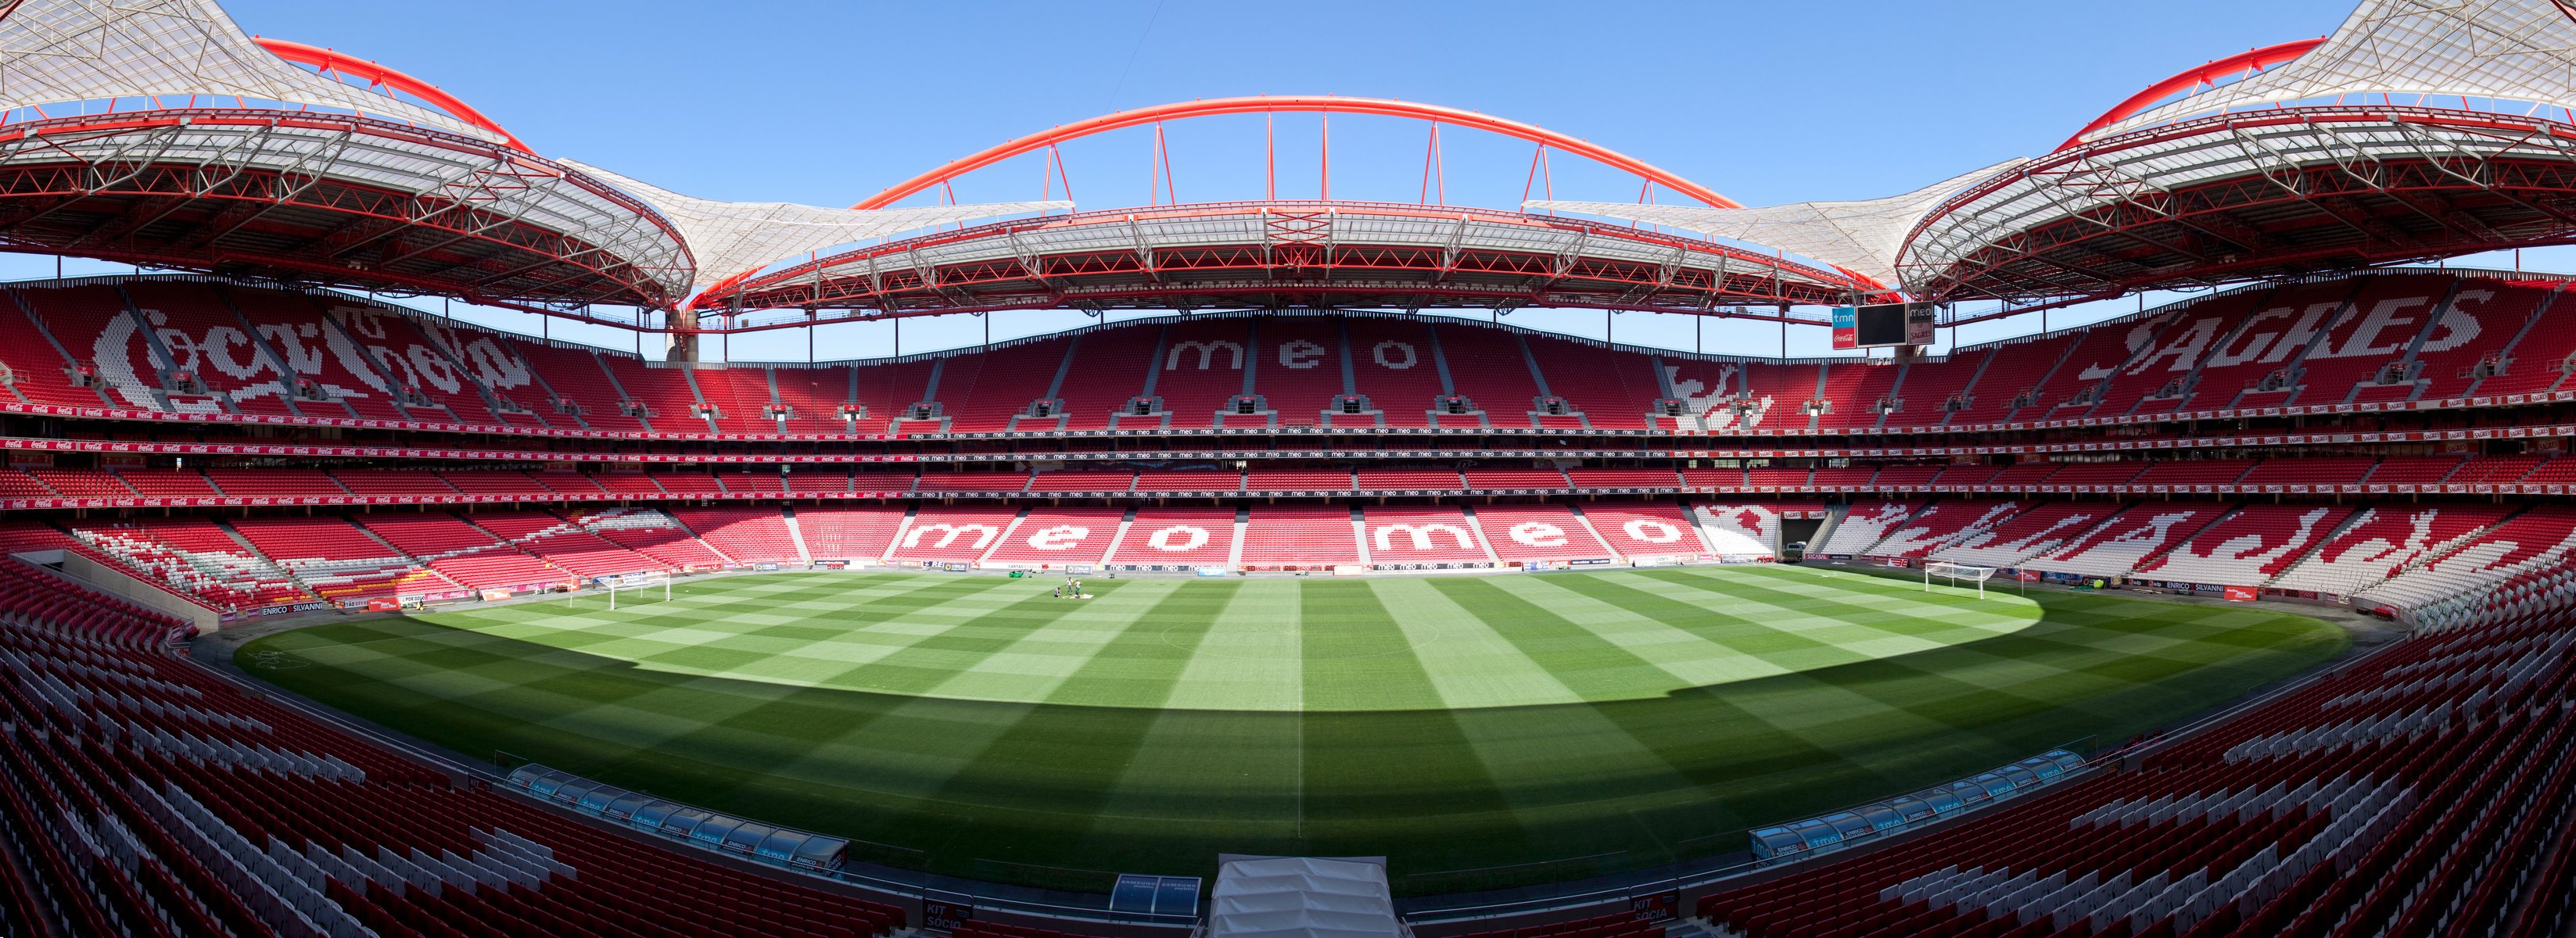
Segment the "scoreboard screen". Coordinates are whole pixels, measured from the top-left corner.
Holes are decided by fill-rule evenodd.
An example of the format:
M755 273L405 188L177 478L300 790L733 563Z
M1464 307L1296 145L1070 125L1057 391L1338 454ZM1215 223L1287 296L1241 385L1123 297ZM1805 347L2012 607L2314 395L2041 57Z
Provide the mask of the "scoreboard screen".
M1891 346L1906 344L1906 304L1876 304L1855 307L1855 337L1857 346L1864 348Z
M1937 319L1937 305L1925 303L1894 303L1835 308L1833 322L1833 346L1838 349L1871 348L1907 345L1927 346L1934 342Z

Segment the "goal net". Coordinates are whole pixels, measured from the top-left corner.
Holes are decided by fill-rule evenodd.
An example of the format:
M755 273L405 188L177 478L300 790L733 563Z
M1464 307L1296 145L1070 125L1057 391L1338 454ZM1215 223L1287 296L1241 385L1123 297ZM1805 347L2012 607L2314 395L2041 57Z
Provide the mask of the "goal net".
M615 610L622 599L631 604L639 599L653 599L658 592L660 600L671 600L671 578L667 573L656 571L599 578L598 582L606 588L609 610Z
M1961 587L1972 581L1981 599L1985 596L1984 584L1997 572L1997 568L1938 561L1927 563L1923 566L1925 592L1930 590L1936 577L1946 578L1952 587Z

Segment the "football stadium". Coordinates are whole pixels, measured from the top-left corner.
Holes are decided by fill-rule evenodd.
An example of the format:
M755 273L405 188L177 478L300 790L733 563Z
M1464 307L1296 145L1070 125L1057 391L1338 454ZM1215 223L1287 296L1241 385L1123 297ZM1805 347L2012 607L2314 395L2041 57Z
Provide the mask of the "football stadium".
M948 112L994 145L961 155L875 138L925 169L860 181L844 204L703 199L560 155L429 80L461 64L378 61L205 0L0 1L0 251L17 272L0 296L0 934L15 936L830 936L852 938L1595 938L2558 936L2576 932L2576 277L2522 263L2576 242L2576 7L2556 0L2373 0L2242 53L2136 61L2142 84L1981 169L1882 147L1917 187L1883 198L1748 205L1694 179L1706 161L1436 102L1305 93L1195 97L1024 127ZM1196 126L1259 142L1237 189L1173 175ZM1504 153L1519 198L1453 200L1451 163ZM1150 178L1147 199L1077 200L1113 173ZM1032 201L966 201L1006 173ZM768 154L747 149L733 173L759 188ZM579 81L532 62L516 82Z

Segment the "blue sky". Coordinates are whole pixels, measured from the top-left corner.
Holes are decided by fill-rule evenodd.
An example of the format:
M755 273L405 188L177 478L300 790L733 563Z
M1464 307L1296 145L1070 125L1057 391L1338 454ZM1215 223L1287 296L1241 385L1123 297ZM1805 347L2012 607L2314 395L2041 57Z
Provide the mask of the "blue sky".
M437 84L505 125L541 153L594 163L685 193L713 198L847 204L941 162L1024 133L1125 108L1206 96L1321 93L1400 98L1484 111L1591 140L1678 173L1747 204L1885 196L2010 157L2043 152L2124 96L2185 67L2260 45L2325 34L2350 11L2353 0L2169 0L2152 5L2050 2L1566 3L1323 2L1290 6L1208 2L913 3L450 0L434 5L308 0L225 0L244 29L378 60ZM1175 190L1184 202L1261 196L1261 119L1231 117L1169 124ZM1425 124L1346 117L1332 124L1335 196L1410 201L1420 194ZM1064 146L1075 200L1088 210L1146 203L1150 135L1137 129ZM1454 129L1442 134L1450 202L1497 207L1518 202L1531 155L1528 144ZM1316 174L1314 118L1279 118L1281 196L1311 197ZM1634 201L1637 180L1560 154L1552 160L1558 198ZM1038 198L1042 168L1023 159L959 180L962 202ZM892 330L880 322L823 328L815 342L824 359L888 354ZM1774 326L1711 321L1702 332L1708 350L1775 355L1780 335ZM1691 318L1625 314L1616 318L1617 340L1691 348ZM982 323L952 316L904 325L905 352L979 341ZM1604 316L1594 311L1519 311L1508 322L1599 337ZM805 357L805 335L790 331L736 339L730 353L740 359ZM1080 325L1076 313L997 313L995 338ZM0 254L0 278L51 276L53 259ZM536 332L533 316L459 308L460 315L504 328ZM2036 330L2036 316L1961 331L1964 342ZM2125 300L2050 315L2058 326L2136 309ZM1791 354L1825 354L1824 330L1797 328L1788 337ZM631 349L628 333L573 326L555 332ZM2576 269L2576 249L2528 253L2533 268ZM72 261L72 273L130 269Z

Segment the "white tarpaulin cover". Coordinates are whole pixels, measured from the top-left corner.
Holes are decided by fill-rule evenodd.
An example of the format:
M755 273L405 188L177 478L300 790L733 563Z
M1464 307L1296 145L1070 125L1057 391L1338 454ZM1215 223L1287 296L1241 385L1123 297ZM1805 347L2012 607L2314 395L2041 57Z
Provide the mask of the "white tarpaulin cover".
M1317 858L1234 859L1223 863L1212 895L1210 930L1212 938L1396 938L1402 934L1382 864Z

